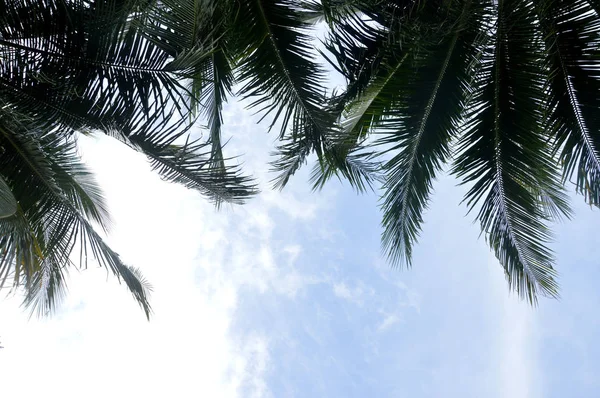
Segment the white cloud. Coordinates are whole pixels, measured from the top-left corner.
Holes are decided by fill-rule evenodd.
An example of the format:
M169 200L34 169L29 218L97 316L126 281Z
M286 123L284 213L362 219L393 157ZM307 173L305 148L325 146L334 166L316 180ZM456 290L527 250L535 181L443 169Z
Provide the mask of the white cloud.
M334 293L337 297L350 301L352 301L354 297L352 293L345 283L341 282L342 283L335 283L333 287Z
M244 207L226 208L218 212L195 193L178 186L163 182L151 172L144 157L103 136L94 142L86 138L81 140L84 156L97 171L99 181L106 192L115 225L107 239L127 263L139 266L154 287L152 299L155 314L149 324L124 288L103 270L92 268L82 273L72 272L69 296L62 310L52 320L27 320L16 299L0 301L0 334L4 348L0 353L0 370L3 395L27 398L59 390L62 398L80 397L84 390L87 397L126 396L146 396L267 397L271 395L265 379L270 371L269 337L249 332L232 330L241 289L245 287L263 293L269 291L292 298L306 286L319 281L298 271L295 265L302 252L301 246L280 236L281 248L273 245L273 210L282 211L287 222L278 228L294 227L293 223L311 220L324 201L305 205L294 189L283 194L269 192L264 198L256 198ZM255 167L269 146L266 135L258 141L250 119L237 117L234 122L255 136L240 144L259 153L247 158ZM229 113L243 114L238 107L229 107ZM31 383L31 368L35 363L35 383ZM264 177L264 170L255 170L255 175ZM236 130L236 138L244 135Z
M361 282L356 283L356 285L352 287L347 285L345 282L334 282L332 286L333 292L335 296L339 298L355 304L361 306L363 305L366 297L371 297L374 293L372 289L366 286Z
M257 336L250 336L244 342L242 350L243 354L236 364L242 393L241 395L245 397L258 398L268 397L272 396L265 380L266 375L270 365L270 356L268 347L268 343L265 337Z
M377 328L378 332L383 332L387 330L394 325L400 322L400 317L396 314L387 314Z

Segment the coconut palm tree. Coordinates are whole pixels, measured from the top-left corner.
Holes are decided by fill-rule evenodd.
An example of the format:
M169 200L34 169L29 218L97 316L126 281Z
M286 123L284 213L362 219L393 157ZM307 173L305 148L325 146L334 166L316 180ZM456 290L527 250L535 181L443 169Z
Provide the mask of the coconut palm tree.
M2 110L0 120L0 146L4 149L0 161L0 169L11 187L11 193L18 198L15 213L0 220L0 284L5 285L7 281L14 287L24 287L26 292L24 304L41 315L52 312L64 296L68 268L78 260L81 267L87 267L88 255L92 257L123 280L149 317L150 311L148 295L151 288L136 268L125 265L94 228L94 223L106 232L110 224L110 218L99 187L88 169L82 164L77 155L74 139L63 135L59 132L48 132L35 125L33 121L14 121L14 113ZM79 254L79 259L72 255L73 251Z
M571 214L564 186L574 175L577 188L592 204L599 204L598 156L594 127L598 18L593 2L564 0L448 0L362 0L194 1L164 1L152 8L159 15L152 35L174 56L192 50L202 27L216 28L213 53L191 87L206 113L213 143L220 143L221 105L238 81L237 95L255 100L251 104L281 126L279 156L272 164L279 175L274 184L281 189L310 153L316 152L319 159L312 176L317 189L334 175L342 176L360 191L382 182L383 244L393 264L409 264L435 177L446 165L468 188L465 200L470 210L476 209L485 236L505 270L510 287L534 303L538 293L551 296L558 295L552 252L546 247L551 238L549 222ZM319 21L324 21L330 30L323 55L349 82L343 93L326 98L323 66L315 61L311 35Z
M75 135L106 133L148 156L155 169L168 180L194 188L218 204L225 202L240 203L257 191L249 178L240 174L239 168L229 166L221 146L222 105L231 94L251 101L250 107L271 120L271 128L279 126L279 157L273 164L279 173L275 186L283 187L312 151L322 157L331 145L328 140L335 127L335 114L329 107L322 85L325 71L314 59L309 31L313 25L297 1L124 0L60 1L0 0L0 100L3 106L0 120L4 137L1 147L6 153L0 175L0 215L6 234L1 265L4 276L11 273L14 284L26 286L28 303L46 313L55 307L64 279L62 274L77 241L83 250L89 248L99 262L123 278L148 314L144 286L92 229L89 220L104 224L101 196L86 170L81 177L74 170L83 170L74 153ZM189 137L188 131L198 117L206 121L210 132L207 142ZM60 167L69 186L47 186L56 176L54 155L65 159ZM330 161L344 163L346 158L330 155ZM50 226L58 218L63 224Z
M558 295L548 223L571 214L564 186L570 180L592 205L600 204L600 158L596 114L598 106L598 46L600 26L597 5L593 0L146 0L55 1L0 0L0 122L7 140L41 149L45 164L53 165L51 145L72 155L74 134L105 132L148 156L156 170L167 179L198 190L218 204L224 201L239 203L256 192L250 180L228 165L221 140L222 106L229 98L242 97L279 132L278 156L272 163L276 172L275 187L282 188L312 152L320 159L311 176L317 189L333 176L345 177L356 189L381 188L383 216L383 243L393 264L409 264L435 177L446 168L467 187L465 202L475 212L489 243L504 268L510 286L533 303L539 294ZM42 211L35 208L50 193L73 188L58 187L39 192L41 181L19 175L5 162L0 172L0 223ZM345 91L328 96L324 87L326 68L315 59L313 34L320 21L330 28L323 55L347 80ZM40 220L36 239L61 244L33 243L33 248L71 248L56 231ZM23 280L51 280L38 270L48 255L40 250ZM199 117L210 129L207 142L189 138L188 129ZM85 220L94 219L73 196L63 194ZM63 169L78 161L64 154ZM22 152L5 144L12 156L18 159ZM16 187L30 180L36 191ZM6 260L12 270L23 270L22 265ZM100 207L99 196L88 202ZM32 166L24 157L23 168ZM23 198L29 191L36 197Z
M242 0L163 0L149 7L143 23L145 33L173 58L195 51L198 46L210 47L214 51L202 60L191 75L189 90L193 104L198 106L209 127L215 162L219 163L222 158L220 140L222 104L231 96L250 101L250 108L269 120L271 129L278 128L280 141L277 158L273 163L276 173L275 186L282 188L312 152L322 157L327 146L326 142L334 130L335 114L329 109L324 84L326 77L324 66L318 63L312 45L314 23L306 18L306 11L297 0L269 1Z
M209 143L190 136L188 132L194 121L190 116L189 91L180 81L194 73L213 49L199 40L185 53L171 55L142 28L152 2L138 0L60 1L1 0L0 8L0 282L26 289L25 304L42 313L52 311L64 291L65 275L68 265L86 266L88 254L123 280L148 316L150 308L147 298L148 286L138 271L125 265L94 229L93 223L105 229L108 219L101 193L89 172L78 159L75 149L76 134L106 133L148 156L155 170L164 178L197 190L218 204L223 202L240 203L256 192L250 178L240 175L240 168L227 166L221 157L219 170L211 166L214 162Z
M322 18L330 28L327 44L332 64L347 78L348 86L344 92L331 101L344 112L338 121L341 131L336 147L345 153L360 153L382 162L381 200L383 215L383 244L393 265L411 264L412 249L418 237L435 178L444 170L449 170L467 188L464 201L480 222L482 231L504 270L510 287L533 303L539 294L556 297L558 293L553 254L548 245L552 237L549 223L571 214L565 187L572 182L589 203L597 206L600 202L600 52L600 9L594 0L437 0L405 1L324 0L306 3L314 18ZM335 166L321 165L314 170L315 186L320 186L332 175L340 174Z

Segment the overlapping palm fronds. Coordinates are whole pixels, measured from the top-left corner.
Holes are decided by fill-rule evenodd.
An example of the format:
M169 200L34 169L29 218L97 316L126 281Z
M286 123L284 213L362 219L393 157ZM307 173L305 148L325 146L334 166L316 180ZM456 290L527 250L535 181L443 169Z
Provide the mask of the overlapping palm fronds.
M104 227L106 212L99 189L78 160L73 146L76 134L104 132L145 154L162 177L194 189L216 202L241 203L256 192L251 180L240 173L239 167L228 167L223 160L218 174L212 167L211 144L189 136L189 129L196 119L190 117L189 90L184 83L196 64L210 55L212 48L203 43L192 52L170 53L152 37L151 25L146 23L153 1L54 1L44 2L2 0L0 4L0 127L2 134L1 204L2 226L2 279L6 281L10 273L14 286L25 286L27 301L43 314L54 309L63 289L67 267L75 260L70 257L76 245L81 245L80 266L85 266L88 251L101 264L123 279L149 316L150 311L145 284L138 278L139 272L126 266L93 228L91 220Z
M75 149L75 142L57 131L49 132L27 118L15 119L17 111L4 108L0 113L0 146L4 149L0 161L0 170L18 201L17 210L12 216L0 219L0 284L26 288L25 304L42 315L54 311L65 292L66 283L65 276L69 268L78 258L80 267L87 267L89 256L121 278L149 317L151 308L147 297L151 287L134 273L104 241L92 224L106 230L110 222L107 209L101 192L92 175L80 161Z
M327 42L331 60L349 83L339 102L345 113L338 119L350 148L363 148L383 160L382 174L383 245L394 264L409 264L435 178L447 163L468 189L465 199L469 209L476 209L482 230L504 269L511 288L533 303L539 294L555 297L558 291L552 251L547 247L552 238L549 222L571 215L564 183L573 177L577 188L591 204L598 205L599 129L596 122L598 110L598 39L600 32L600 18L592 1L542 0L374 1L329 0L309 3L313 18L321 17L333 27ZM321 184L334 173L330 170L315 177Z
M58 1L0 0L0 93L4 158L14 157L18 170L4 160L0 175L0 221L5 229L3 270L30 286L28 302L46 310L54 307L75 240L92 249L103 264L129 281L128 286L147 310L141 282L96 235L89 222L103 223L105 213L97 188L80 175L87 175L72 157L73 133L105 132L148 156L153 166L164 178L197 190L216 203L240 203L257 192L251 180L224 155L222 133L224 102L239 95L278 132L275 187L282 188L313 152L319 160L310 178L317 189L333 176L345 179L359 191L381 189L383 245L393 265L410 265L435 180L443 169L449 169L468 189L464 200L481 224L482 230L504 269L511 288L534 303L538 294L558 296L549 223L571 214L564 186L571 179L590 204L600 206L600 77L599 73L600 19L596 2L589 0L139 0ZM321 55L348 80L344 92L328 95L326 66L319 63L313 37L317 27L329 29ZM208 127L208 140L190 136L190 128L198 119ZM37 190L24 189L33 183Z

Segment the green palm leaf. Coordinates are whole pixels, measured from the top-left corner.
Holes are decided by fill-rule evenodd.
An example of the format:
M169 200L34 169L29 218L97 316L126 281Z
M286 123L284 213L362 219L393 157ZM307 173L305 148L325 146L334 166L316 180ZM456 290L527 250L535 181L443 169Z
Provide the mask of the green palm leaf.
M141 6L135 2L117 3L106 0L89 5L74 3L30 3L25 1L13 7L5 7L9 12L0 19L2 62L0 66L0 84L2 98L27 116L47 122L42 128L49 130L59 128L66 136L75 131L102 130L143 151L165 179L185 184L200 191L218 203L225 201L240 202L254 194L255 190L249 179L240 175L239 168L223 169L217 179L205 164L204 145L177 146L177 142L186 142L185 135L195 119L189 120L189 91L181 81L206 59L212 49L197 37L181 42L181 36L171 37L168 30L156 28L168 13L163 3L160 10L164 12L137 13L139 19L131 21L131 12ZM39 15L42 21L31 21L22 15ZM201 39L211 31L197 33ZM179 40L179 47L172 45L173 40Z
M440 43L413 51L409 62L404 63L398 74L401 78L396 81L403 96L394 110L397 115L387 117L378 123L385 134L376 143L388 146L387 152L392 156L384 166L386 178L383 199L383 245L393 262L405 262L410 264L413 246L419 234L423 213L431 193L433 180L450 155L450 140L456 134L469 77L467 73L469 64L480 39L480 23L486 16L485 3L466 1L454 4L449 10L423 9L420 13L430 13L428 19L440 21L436 24L442 31Z
M337 145L328 149L327 154L327 160L315 164L312 171L310 179L313 185L313 190L318 190L323 188L326 182L334 176L341 180L346 180L358 193L363 193L368 190L375 191L375 183L380 183L384 180L381 171L381 163L375 159L377 154L370 152L360 145L351 147L341 145ZM328 160L333 157L331 161Z
M510 287L532 302L536 301L538 293L554 296L558 295L552 252L545 246L551 237L547 224L547 214L539 202L540 187L560 191L558 178L554 170L553 160L546 145L548 138L542 124L546 99L541 37L535 33L536 18L532 4L519 0L501 0L497 6L497 18L491 29L493 45L482 62L481 69L473 88L473 101L469 104L461 142L454 172L472 185L465 199L471 208L481 201L478 217L491 247L503 266Z
M18 106L21 112L44 119L52 127L60 123L63 127L78 129L87 127L103 129L117 128L131 134L140 124L140 120L151 116L157 118L170 114L169 110L180 103L182 87L164 68L169 59L167 54L140 35L136 28L127 22L131 7L120 6L110 1L99 1L90 6L79 3L45 3L22 1L13 4L2 4L5 11L0 20L2 62L0 72L0 86L5 99Z
M0 220L1 240L0 275L3 282L10 273L14 275L13 286L22 286L27 290L26 305L31 305L43 314L53 310L64 289L64 268L72 264L70 256L79 245L79 266L87 266L88 253L125 283L148 317L151 310L144 285L127 267L94 229L87 217L96 220L102 225L107 225L100 192L98 188L80 163L74 151L74 145L55 133L45 133L36 125L10 119L14 114L3 112L0 118L0 146L5 150L0 162L0 173L4 175L19 202L19 210L15 216ZM76 189L77 179L85 181Z
M550 67L551 117L552 123L551 127L556 138L556 148L561 150L560 156L564 167L565 179L575 175L577 190L584 195L589 202L596 205L600 205L600 118L597 111L600 106L600 59L598 55L598 47L600 43L600 18L592 11L592 7L583 1L548 0L541 2L537 9L540 17L540 25L544 32L546 48L546 59Z
M282 157L273 163L275 170L280 173L276 180L276 186L281 188L286 184L290 177L305 161L308 154L314 150L320 155L324 149L329 127L332 125L331 115L322 108L326 102L321 84L324 78L324 71L315 61L308 29L312 26L303 19L303 14L296 1L290 0L239 0L235 2L237 14L236 25L240 58L238 70L239 80L242 84L239 94L243 97L252 99L251 108L256 108L264 117L269 116L273 119L271 126L280 123L280 138L287 142L280 147Z
M257 192L251 179L242 175L239 167L229 167L226 163L228 159L223 156L221 139L222 107L234 83L228 44L230 40L228 35L231 28L230 1L214 2L202 0L164 1L152 6L140 21L139 29L154 43L174 59L166 67L189 82L187 93L191 119L195 120L198 107L200 115L207 119L210 131L209 139L205 142L184 136L188 124L175 124L159 132L154 129L145 129L146 132L119 138L123 141L146 153L155 169L165 178L197 190L211 199L218 205L223 202L240 203ZM186 143L177 145L184 137ZM209 153L206 149L209 144L211 148Z

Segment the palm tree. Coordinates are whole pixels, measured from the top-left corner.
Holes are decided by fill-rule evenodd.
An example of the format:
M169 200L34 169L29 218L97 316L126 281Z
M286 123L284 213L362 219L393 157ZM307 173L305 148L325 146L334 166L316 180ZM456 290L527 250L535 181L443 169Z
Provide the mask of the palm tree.
M215 50L192 81L192 90L206 113L216 154L220 149L221 105L238 81L237 96L253 99L252 106L281 125L279 156L272 164L279 175L274 184L280 189L313 151L320 158L312 174L315 189L335 175L348 179L360 192L382 181L383 244L393 264L411 264L412 246L416 241L435 177L446 165L468 188L465 200L470 210L477 209L477 216L488 241L505 270L510 287L533 303L539 294L558 296L552 251L546 247L551 238L550 222L572 214L563 185L575 175L577 188L591 204L600 204L598 171L600 166L595 124L599 19L595 3L581 0L321 0L281 0L167 1L154 7L156 25L152 34L174 56L192 50L199 37L212 37ZM323 66L316 63L310 35L321 20L330 28L324 56L349 82L343 93L326 97ZM220 33L206 36L206 27Z
M64 296L68 266L74 264L71 254L79 244L80 266L87 266L88 251L98 261L123 280L149 317L150 311L148 295L151 288L137 269L124 264L119 257L103 240L93 227L93 222L106 231L111 224L101 191L90 172L80 161L76 153L74 140L57 132L48 132L31 122L11 120L12 115L2 112L0 132L0 144L4 150L0 163L0 167L12 188L11 192L18 200L15 213L0 222L0 246L2 250L0 261L0 283L5 284L9 279L14 287L23 286L26 290L24 304L41 315L51 312Z
M534 304L538 294L554 297L558 294L553 254L547 246L552 237L549 223L571 215L565 185L570 181L591 205L600 205L600 51L600 5L592 0L391 0L387 1L325 0L307 3L313 17L323 19L330 28L327 45L332 63L348 80L346 91L331 100L343 113L337 121L341 132L335 145L338 151L363 155L382 162L382 178L383 244L393 265L411 264L412 249L421 230L422 218L431 194L433 180L447 168L467 189L464 201L480 222L482 231L503 268L510 287ZM335 165L320 164L314 171L315 185L320 187L329 177L341 173Z
M2 163L0 170L0 225L11 230L12 245L2 244L1 273L13 272L15 283L23 279L33 298L39 296L34 286L45 286L42 303L52 302L49 264L63 270L76 241L91 252L118 275L126 266L115 266L118 258L93 232L89 220L102 224L101 195L73 153L76 134L107 133L148 156L155 169L165 178L198 190L216 203L239 203L256 192L250 180L228 165L221 139L223 103L235 96L250 100L250 107L270 121L279 134L278 156L272 163L277 175L274 186L282 189L312 152L320 159L312 174L316 189L334 175L345 178L360 191L378 187L382 191L383 243L393 264L409 264L435 177L446 167L468 187L465 200L470 210L476 209L485 236L505 270L510 286L534 303L538 294L558 295L548 223L571 214L564 186L573 178L578 191L594 206L600 203L600 155L596 111L598 107L598 52L600 21L597 4L591 0L137 0L60 1L0 0L0 116ZM329 95L324 87L326 68L316 60L312 37L316 24L324 21L329 30L324 56L349 82L343 92ZM205 121L210 132L205 142L189 137L189 129L197 119ZM147 311L141 280L129 286ZM72 182L61 182L64 172ZM79 229L84 239L74 239Z
M125 266L95 231L89 221L104 226L106 217L99 189L73 153L76 134L106 133L148 156L155 169L166 179L196 189L219 205L223 202L241 203L257 191L249 178L240 174L239 168L228 166L221 141L222 106L237 85L236 95L251 100L251 107L272 120L271 128L279 125L280 157L273 163L279 174L275 185L283 187L312 151L323 157L330 131L334 131L335 113L322 105L328 103L321 85L325 70L314 61L308 31L312 25L296 1L129 0L63 1L0 0L0 122L3 154L0 172L0 226L3 230L0 267L2 276L12 275L13 285L26 287L26 303L45 314L55 308L64 284L64 273L77 242L83 251L90 249L97 261L123 278L148 315L150 309L146 298L147 288L136 272ZM208 121L209 139L204 142L189 137L188 131L199 116Z
M106 133L146 155L162 177L197 190L218 204L223 202L240 203L255 193L255 187L249 178L240 174L239 168L226 166L225 159L220 159L221 167L217 169L211 166L214 162L209 143L190 137L188 131L195 119L190 118L189 90L179 82L195 71L213 49L200 42L184 54L171 55L142 28L151 1L52 1L46 2L1 0L0 8L0 283L10 281L13 287L25 287L25 304L44 314L54 309L64 290L67 267L78 261L80 267L86 267L88 254L124 281L148 316L150 311L147 295L149 287L137 269L126 266L95 230L93 223L106 230L108 218L101 192L90 173L78 159L75 149L76 134Z

